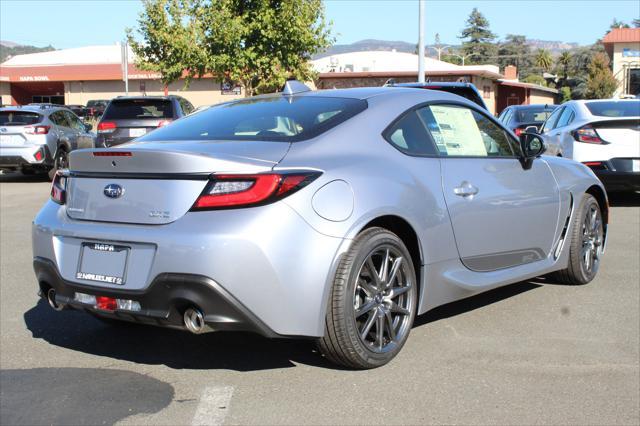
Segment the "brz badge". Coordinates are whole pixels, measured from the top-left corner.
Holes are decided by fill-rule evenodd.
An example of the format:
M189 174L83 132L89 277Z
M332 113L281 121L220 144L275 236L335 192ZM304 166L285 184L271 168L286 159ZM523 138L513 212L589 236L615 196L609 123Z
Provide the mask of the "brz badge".
M115 199L121 197L124 193L124 187L123 189L120 185L114 184L109 184L104 188L103 192L106 197Z

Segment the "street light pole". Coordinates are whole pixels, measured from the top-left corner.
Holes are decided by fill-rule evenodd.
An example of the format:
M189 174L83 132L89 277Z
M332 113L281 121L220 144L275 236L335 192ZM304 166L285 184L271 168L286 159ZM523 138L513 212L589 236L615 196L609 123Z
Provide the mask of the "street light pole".
M419 30L418 53L419 58L418 71L418 82L423 83L425 82L425 54L424 31L424 18L425 0L419 0Z

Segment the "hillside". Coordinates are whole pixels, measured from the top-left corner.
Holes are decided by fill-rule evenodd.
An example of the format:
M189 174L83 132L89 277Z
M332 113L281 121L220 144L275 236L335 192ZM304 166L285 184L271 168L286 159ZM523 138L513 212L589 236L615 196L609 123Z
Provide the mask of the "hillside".
M20 44L8 41L0 41L0 63L1 63L13 56L21 54L25 54L42 52L56 50L51 45L44 47L39 47L27 45L20 45Z
M337 44L330 47L327 51L318 54L313 57L316 59L333 55L358 51L389 51L394 50L401 52L416 53L417 48L417 44L403 41L391 41L370 39L366 39L349 44ZM543 48L550 50L554 54L558 53L564 50L571 50L580 46L576 43L569 43L557 41L550 41L531 39L527 41L532 50ZM427 49L427 56L435 56L435 51L431 49ZM460 46L450 46L456 48ZM426 45L430 47L435 45Z

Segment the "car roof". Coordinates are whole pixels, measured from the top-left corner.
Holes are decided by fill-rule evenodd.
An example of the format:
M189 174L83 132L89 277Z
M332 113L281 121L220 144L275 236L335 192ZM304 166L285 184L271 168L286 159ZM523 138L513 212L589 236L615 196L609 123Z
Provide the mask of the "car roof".
M536 109L542 107L546 109L555 109L561 105L553 104L531 104L529 105L512 105L507 108L509 108L515 110L519 110Z
M118 96L112 99L112 101L133 100L169 100L174 99L179 97L176 95L168 95L166 96Z
M0 108L0 111L20 111L35 112L44 115L49 115L55 111L64 110L70 110L63 106L58 106L36 105L25 105L23 106L7 106Z
M474 84L467 82L443 82L431 81L429 82L425 82L423 83L419 82L389 83L388 86L391 87L411 87L418 88L435 87L433 86L442 87L462 87L475 88Z

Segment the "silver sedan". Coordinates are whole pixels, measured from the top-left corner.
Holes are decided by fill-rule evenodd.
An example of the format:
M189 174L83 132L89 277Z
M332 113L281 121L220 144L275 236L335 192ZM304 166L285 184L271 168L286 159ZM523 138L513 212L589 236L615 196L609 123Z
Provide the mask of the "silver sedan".
M415 316L441 305L504 285L551 273L565 284L584 284L595 278L604 249L608 214L606 193L589 168L564 158L540 157L545 148L538 135L522 134L520 141L485 111L457 95L421 89L369 88L313 92L297 82L288 83L283 93L230 102L186 117L119 148L73 151L69 168L54 179L51 197L33 223L34 266L41 293L54 309L77 308L109 321L122 320L186 329L192 332L250 330L269 337L314 337L326 358L351 368L374 368L389 362L407 341Z

